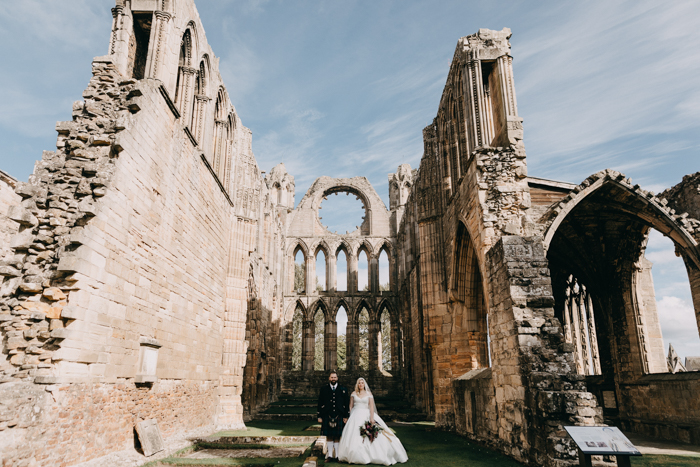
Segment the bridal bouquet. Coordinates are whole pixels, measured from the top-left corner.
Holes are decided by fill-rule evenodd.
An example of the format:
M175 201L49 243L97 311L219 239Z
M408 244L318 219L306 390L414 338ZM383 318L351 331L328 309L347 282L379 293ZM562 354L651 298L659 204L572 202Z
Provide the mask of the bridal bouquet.
M364 424L360 426L360 433L363 438L369 438L370 442L372 442L376 439L380 432L384 430L381 426L375 423L371 423L368 419Z

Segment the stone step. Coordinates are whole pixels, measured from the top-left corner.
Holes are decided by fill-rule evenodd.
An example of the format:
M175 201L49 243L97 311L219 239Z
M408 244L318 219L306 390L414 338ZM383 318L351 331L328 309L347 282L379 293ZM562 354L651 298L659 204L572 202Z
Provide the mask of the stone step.
M411 422L427 420L430 418L427 414L419 412L408 413L397 411L380 411L380 415L384 421L402 421ZM301 413L260 413L256 415L256 419L265 420L303 420L316 421L316 412L307 414Z

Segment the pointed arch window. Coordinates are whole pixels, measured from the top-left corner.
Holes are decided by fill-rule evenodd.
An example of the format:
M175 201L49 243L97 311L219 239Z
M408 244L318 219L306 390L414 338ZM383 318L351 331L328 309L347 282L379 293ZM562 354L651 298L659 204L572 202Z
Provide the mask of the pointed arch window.
M302 370L302 355L303 333L303 309L298 304L293 315L292 332L292 370Z
M341 304L336 315L337 337L337 362L338 370L347 370L347 325L348 319L347 312L344 306Z
M359 368L364 371L369 371L369 313L366 307L363 307L358 316L359 338Z
M379 356L380 370L388 371L392 370L392 337L391 328L392 330L391 316L387 308L385 306L380 315L380 333L378 341L379 349Z
M323 311L320 307L316 312L314 316L314 371L323 371L325 362L324 359L324 347L325 319Z

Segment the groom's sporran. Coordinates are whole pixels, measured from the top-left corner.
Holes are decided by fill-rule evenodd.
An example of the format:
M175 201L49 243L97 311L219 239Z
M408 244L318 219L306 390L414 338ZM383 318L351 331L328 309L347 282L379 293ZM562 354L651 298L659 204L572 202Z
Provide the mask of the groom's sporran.
M327 459L337 459L338 455L337 451L340 438L349 414L349 397L347 389L338 383L338 374L333 370L329 375L329 382L322 387L319 394L318 405L318 420L322 425L321 430L321 434L327 438Z

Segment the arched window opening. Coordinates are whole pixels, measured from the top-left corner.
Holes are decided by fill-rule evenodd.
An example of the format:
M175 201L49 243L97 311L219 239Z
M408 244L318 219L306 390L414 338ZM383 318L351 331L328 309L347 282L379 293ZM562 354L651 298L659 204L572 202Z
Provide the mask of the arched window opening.
M351 233L363 227L367 227L367 229L361 229L363 234L369 234L368 226L365 226L366 212L364 203L359 196L354 193L339 190L328 194L324 197L319 208L319 218L328 231L342 235Z
M386 371L392 370L392 356L391 333L391 318L389 312L385 307L380 316L380 335L378 341L380 347L378 352L380 357L380 369Z
M199 144L203 143L204 123L206 116L206 109L209 98L207 96L207 72L206 58L200 62L199 69L196 75L192 115L190 127L194 138Z
M292 331L292 370L301 370L302 366L302 353L303 331L303 311L300 306L297 305L293 316Z
M315 336L314 345L314 371L324 371L324 342L325 322L323 310L318 309L314 317L314 332Z
M227 114L227 97L224 89L220 88L217 94L215 105L215 125L213 138L212 155L211 163L214 171L218 173L220 162L225 150L225 141L228 135L226 134Z
M347 257L345 251L341 249L342 250L338 250L336 258L336 269L337 291L347 291Z
M337 362L338 370L347 370L347 343L346 339L347 321L348 321L347 314L345 307L341 305L336 315L337 335Z
M192 39L190 30L188 28L185 32L181 41L178 68L178 72L176 84L175 97L174 101L181 114L183 114L186 107L186 102L188 98L188 94L190 83L188 77L190 76L192 51Z
M127 77L129 74L133 78L139 80L145 78L145 73L148 54L150 36L153 14L151 13L133 13L133 37L129 44L129 69L127 71Z
M320 292L321 291L326 291L326 256L323 250L319 249L316 256L316 281L315 290Z
M569 275L566 285L564 309L564 330L566 342L574 344L574 355L577 372L583 375L598 375L602 374L601 370L600 355L592 301L591 297L585 285L581 284L573 275Z
M282 204L282 190L279 184L280 183L275 183L273 187L273 194L272 198L275 202L278 205Z
M388 255L386 250L382 249L379 256L378 266L379 270L379 291L390 291L390 265Z
M367 309L363 307L358 317L359 331L359 368L365 371L369 371L369 313Z
M306 271L305 256L302 250L300 248L295 252L294 263L294 291L298 294L305 293L306 289Z
M653 289L655 293L657 317L661 332L662 347L667 360L668 371L673 373L687 371L700 371L700 339L687 272L682 258L676 256L674 242L655 229L651 229L644 256L650 262L653 275ZM653 314L647 311L647 326L653 328L655 324ZM650 284L641 283L639 289L643 293L650 288Z
M358 291L369 291L369 265L368 254L363 248L358 255L358 269L357 273L358 277Z

